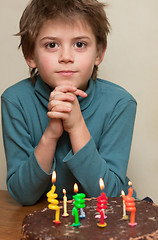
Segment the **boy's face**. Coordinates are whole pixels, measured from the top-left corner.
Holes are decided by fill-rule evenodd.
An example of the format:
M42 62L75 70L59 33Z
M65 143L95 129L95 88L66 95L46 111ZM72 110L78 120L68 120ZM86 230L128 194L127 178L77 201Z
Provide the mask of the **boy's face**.
M96 39L90 27L79 20L75 21L75 23L65 22L61 19L57 19L52 21L50 20L44 23L40 30L35 43L35 47L34 52L32 57L26 60L28 64L31 68L37 68L39 72L42 79L53 89L57 86L66 84L72 85L80 89L84 90L88 89L87 88L88 81L91 76L93 71L94 65L99 65L103 58L104 52L100 55L97 50Z

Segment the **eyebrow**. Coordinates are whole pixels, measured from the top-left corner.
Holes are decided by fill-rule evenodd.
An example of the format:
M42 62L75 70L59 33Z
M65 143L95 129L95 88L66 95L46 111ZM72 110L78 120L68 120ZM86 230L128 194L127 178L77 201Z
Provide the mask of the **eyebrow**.
M46 40L50 39L48 40L54 40L52 41L56 40L60 40L60 38L56 37L48 36L43 37L41 40L40 38L40 42ZM90 37L84 35L80 35L82 36L78 36L71 39L75 41L76 40L78 40L85 39L90 40Z

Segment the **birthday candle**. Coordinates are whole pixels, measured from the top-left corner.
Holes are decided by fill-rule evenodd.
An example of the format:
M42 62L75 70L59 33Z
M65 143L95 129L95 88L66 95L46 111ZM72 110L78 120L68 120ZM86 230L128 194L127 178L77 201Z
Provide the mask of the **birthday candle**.
M85 218L86 215L83 209L84 208L80 208L80 213L79 217L82 219ZM78 186L76 182L74 185L74 191L77 195L78 190Z
M126 211L125 200L124 201L125 194L123 190L121 191L121 195L123 199L123 219L126 220L128 219L128 215L126 215Z
M100 223L98 223L96 224L100 227L104 227L107 226L107 223L104 222L105 217L104 213L104 209L108 208L107 207L107 199L109 198L107 198L105 193L103 192L102 191L101 196L100 195L97 199L97 210L100 214ZM105 189L104 188L104 183L102 178L100 178L99 183L101 190Z
M69 216L69 214L67 212L67 202L66 191L67 190L63 189L63 194L64 194L63 198L63 202L64 212L62 216L65 217Z
M78 208L82 208L82 210L85 206L84 202L85 203L84 197L85 199L85 194L81 193L74 195L73 198L75 201L73 202L74 206L74 208L72 210L72 215L75 216L75 223L71 224L73 225L71 226L78 227L82 224L79 221ZM74 192L77 193L78 191L78 185L76 184L74 184Z
M48 205L48 209L49 208L56 211L55 218L56 219L52 221L57 224L61 223L59 219L60 214L60 210L59 205L58 207L59 202L56 198L59 196L55 193L56 187L54 184L56 180L56 173L54 170L52 175L52 179L53 187L52 185L51 190L47 193L48 201L49 202L51 203Z
M135 203L134 201L136 200L132 197L133 193L133 189L132 186L131 188L132 184L129 180L128 185L130 186L128 190L128 195L124 197L126 208L126 210L131 212L130 221L129 225L133 227L134 226L138 224L135 222L135 214L136 210Z

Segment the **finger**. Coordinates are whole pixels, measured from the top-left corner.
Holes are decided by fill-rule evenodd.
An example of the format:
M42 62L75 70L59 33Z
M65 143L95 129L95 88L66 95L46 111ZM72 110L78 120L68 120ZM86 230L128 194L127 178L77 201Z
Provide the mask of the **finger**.
M67 93L58 92L54 93L53 92L50 94L49 101L57 100L62 101L70 101L70 102L75 100L75 96L69 92L70 93L65 92Z
M61 102L56 100L53 100L49 102L48 105L48 111L51 111L53 108L54 107L56 106L54 105L61 104Z
M51 119L62 119L62 120L66 118L66 115L69 113L67 112L62 112L56 111L58 112L52 111L54 112L50 111L48 112L47 113L47 117Z
M84 98L87 97L87 93L82 90L76 88L76 87L68 85L62 85L57 87L51 92L50 96L50 100L54 98L54 96L56 96L61 93L66 93L68 92L73 93L77 96L80 96Z
M78 89L74 86L70 85L59 85L61 86L57 86L54 90L54 91L66 93L67 92L74 92Z
M79 89L77 89L74 93L75 95L80 96L84 98L87 97L87 93Z
M68 102L53 101L52 102L51 101L49 105L48 103L48 110L52 112L54 111L65 112L70 112L72 109L71 104Z

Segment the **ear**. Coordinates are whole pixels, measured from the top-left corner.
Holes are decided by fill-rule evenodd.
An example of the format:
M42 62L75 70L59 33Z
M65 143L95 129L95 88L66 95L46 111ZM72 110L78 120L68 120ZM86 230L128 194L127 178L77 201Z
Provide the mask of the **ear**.
M27 63L30 68L36 68L36 63L33 57L29 57L25 58L25 59Z
M104 57L106 49L106 46L104 49L98 50L98 53L96 57L95 64L93 65L97 66L101 63Z

